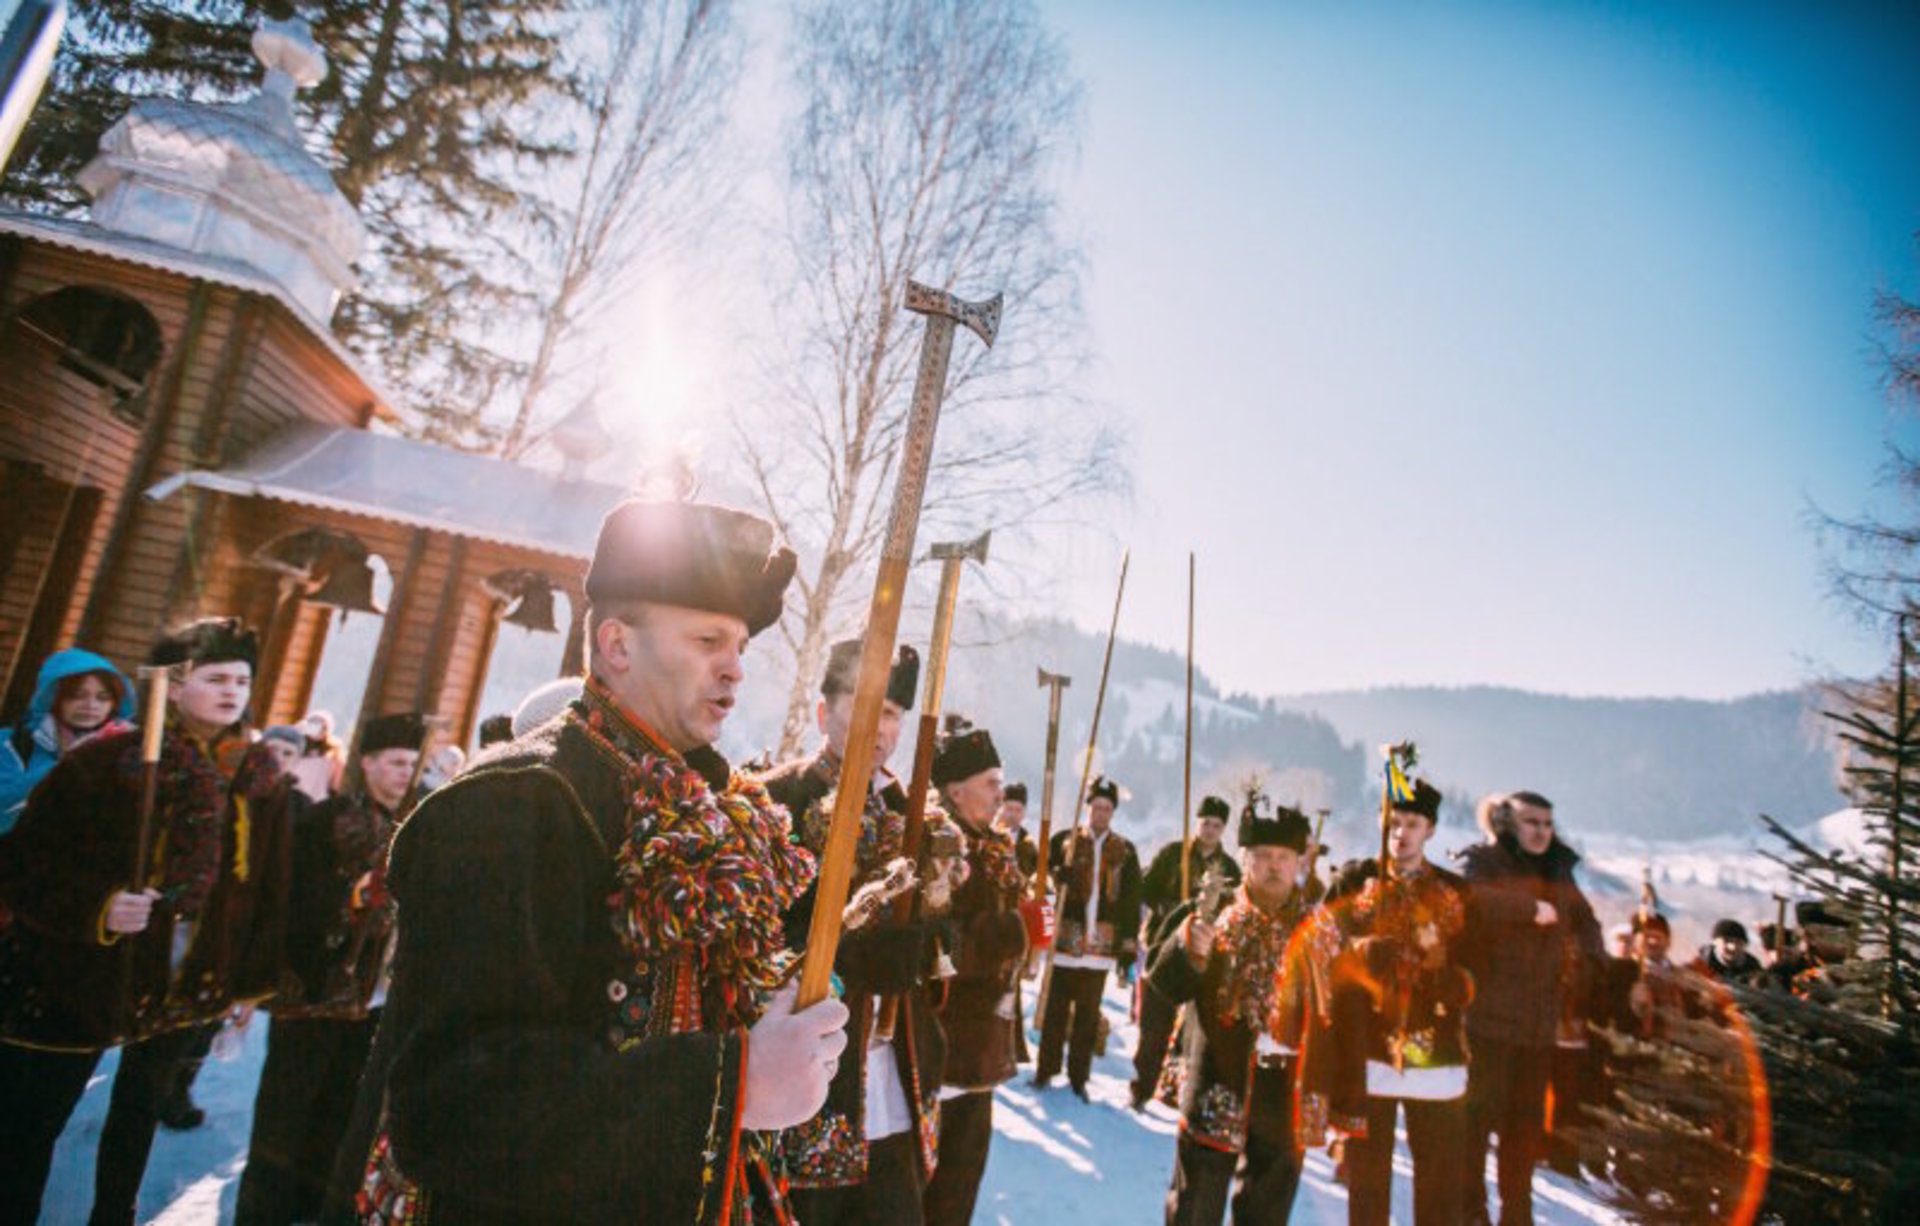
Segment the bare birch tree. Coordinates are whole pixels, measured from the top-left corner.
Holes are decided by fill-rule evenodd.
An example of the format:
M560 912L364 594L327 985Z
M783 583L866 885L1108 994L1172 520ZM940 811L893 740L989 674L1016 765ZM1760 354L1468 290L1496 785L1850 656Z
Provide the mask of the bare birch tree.
M758 412L736 412L734 435L760 503L803 557L783 634L796 666L780 743L783 755L799 749L826 646L856 615L884 530L922 330L902 306L908 278L976 297L1005 292L1006 312L995 348L956 344L922 524L922 536L1034 525L1125 482L1117 432L1071 391L1084 356L1078 300L1079 255L1058 231L1055 178L1075 136L1081 95L1062 48L1024 0L804 0L796 6L791 56L801 108L789 125L787 248L796 282L767 373L769 391Z
M574 41L579 53L585 121L579 130L580 154L572 173L560 176L553 278L543 289L533 350L499 449L503 458L516 459L541 438L539 428L590 395L597 355L587 340L591 324L630 290L644 260L683 233L709 183L707 153L725 118L725 106L738 75L738 51L729 0L602 0L588 7Z

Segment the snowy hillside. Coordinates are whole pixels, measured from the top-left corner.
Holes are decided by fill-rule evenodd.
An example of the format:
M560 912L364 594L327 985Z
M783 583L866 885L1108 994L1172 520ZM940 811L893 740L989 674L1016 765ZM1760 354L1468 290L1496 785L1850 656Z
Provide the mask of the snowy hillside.
M1061 1222L1097 1221L1114 1226L1161 1221L1178 1117L1157 1102L1139 1116L1126 1107L1134 1037L1124 989L1111 988L1103 1002L1114 1032L1108 1053L1096 1060L1090 1086L1092 1103L1082 1103L1061 1084L1037 1093L1023 1077L997 1091L995 1135L975 1220L1005 1226L1048 1226ZM194 1133L159 1133L141 1196L141 1221L170 1226L210 1226L231 1221L249 1128L253 1095L265 1051L265 1015L250 1030L238 1059L209 1063L195 1090L209 1121ZM57 1151L41 1220L50 1224L83 1222L90 1206L92 1163L117 1057L110 1055L101 1066ZM1622 1222L1577 1185L1543 1170L1535 1177L1536 1221L1543 1226ZM1346 1221L1345 1189L1336 1182L1324 1152L1310 1153L1292 1221L1307 1226L1335 1226ZM1403 1138L1396 1160L1395 1223L1411 1222L1411 1169Z

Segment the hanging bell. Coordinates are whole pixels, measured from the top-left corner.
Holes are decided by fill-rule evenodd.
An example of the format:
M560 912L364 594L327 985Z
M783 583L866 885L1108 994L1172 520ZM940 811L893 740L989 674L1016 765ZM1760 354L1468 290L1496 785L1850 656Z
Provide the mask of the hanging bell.
M341 557L329 568L321 587L306 597L310 602L340 608L343 616L350 612L366 612L378 615L386 612L375 600L373 594L374 575L366 557Z
M530 575L522 586L518 601L512 610L502 617L502 622L523 628L531 632L556 633L553 588L541 578Z

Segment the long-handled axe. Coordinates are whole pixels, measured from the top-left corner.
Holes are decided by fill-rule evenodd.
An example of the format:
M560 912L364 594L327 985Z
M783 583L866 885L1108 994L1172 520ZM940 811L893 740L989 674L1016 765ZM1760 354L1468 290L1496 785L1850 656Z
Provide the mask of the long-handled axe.
M923 501L956 324L964 324L990 346L997 332L1003 299L998 295L983 303L971 302L909 281L905 308L928 317L889 520L868 617L841 779L870 779L875 736L893 657L902 601ZM827 997L850 882L866 787L839 788L819 866L816 898L796 1003L802 1010Z
M929 553L943 565L932 627L914 758L903 825L901 855L913 864L918 865L937 733L943 703L946 669L950 654L954 616L961 573L967 559L985 567L991 535L989 530L966 542L935 543ZM877 1041L891 1039L897 1020L899 997L888 997L883 1003L874 1029ZM918 892L909 891L894 902L894 917L901 922L911 920L917 907Z

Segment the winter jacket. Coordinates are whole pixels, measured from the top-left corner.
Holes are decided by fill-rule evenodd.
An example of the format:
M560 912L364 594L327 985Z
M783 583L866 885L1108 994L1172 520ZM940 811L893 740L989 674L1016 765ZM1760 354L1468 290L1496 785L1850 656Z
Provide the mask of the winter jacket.
M41 666L34 695L22 720L15 726L0 730L0 834L11 828L23 810L29 793L60 757L60 741L52 707L60 683L67 678L95 672L110 674L118 683L121 700L112 720L131 721L134 709L133 687L112 663L100 655L81 649L66 649L49 655Z
M1460 947L1461 959L1478 989L1467 1018L1469 1037L1538 1048L1554 1047L1564 1001L1589 999L1604 965L1604 950L1596 918L1573 875L1580 856L1556 838L1539 857L1524 854L1511 834L1501 834L1495 842L1470 847L1460 854L1462 874L1469 886L1468 924ZM1536 925L1534 919L1539 901L1549 902L1558 914L1554 925ZM1566 956L1571 941L1574 957Z
M255 745L230 782L223 778L203 744L170 724L162 742L151 833L150 873L136 884L159 891L146 930L126 936L108 931L104 921L111 895L132 885L143 777L140 733L131 730L95 737L65 755L33 795L17 826L0 841L0 899L13 913L13 925L0 936L0 1042L42 1049L93 1051L218 1019L234 1001L257 1001L271 994L281 973L289 857L287 787L272 774L268 750Z

